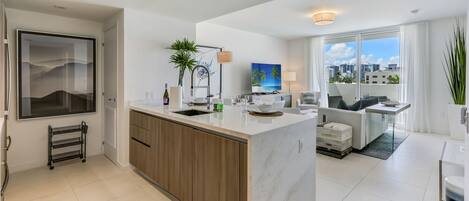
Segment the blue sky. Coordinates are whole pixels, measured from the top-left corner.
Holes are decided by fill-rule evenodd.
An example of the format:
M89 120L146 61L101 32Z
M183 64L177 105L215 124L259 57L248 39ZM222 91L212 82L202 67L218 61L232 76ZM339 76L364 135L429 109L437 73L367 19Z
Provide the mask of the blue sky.
M399 62L399 37L393 37L391 38L386 38L367 40L362 40L362 53L361 57L362 63L366 63L379 64L384 67L391 63L395 64ZM326 65L339 65L344 63L351 64L356 64L356 52L357 46L355 42L348 42L344 43L326 44L325 47Z

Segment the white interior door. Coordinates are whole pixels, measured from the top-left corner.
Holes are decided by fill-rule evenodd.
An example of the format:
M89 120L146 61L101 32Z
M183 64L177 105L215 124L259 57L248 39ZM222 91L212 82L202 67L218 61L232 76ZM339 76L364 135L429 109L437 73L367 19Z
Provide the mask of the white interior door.
M469 201L469 128L466 129L465 142L465 158L464 156L465 162L465 176L464 197L465 201ZM469 108L469 100L468 96L469 92L469 81L466 79L466 107ZM466 34L466 41L469 41L469 34ZM469 44L466 44L466 51L469 50ZM469 71L466 70L466 78L469 76ZM469 20L466 20L467 26L468 28L469 26ZM466 62L466 68L468 68L469 66ZM469 14L469 4L467 10ZM469 59L469 55L467 55L467 59L465 60ZM466 127L469 125L466 121Z
M465 142L465 176L464 197L465 201L469 201L469 132L469 128L466 129ZM469 92L469 81L466 79L466 107L469 108L469 100L468 96ZM468 35L466 30L466 41L469 41L469 33ZM466 44L466 51L469 50L469 44ZM466 70L466 78L469 76L469 71ZM467 13L465 14L469 14L469 5L467 5ZM467 26L465 27L469 27L469 20L466 20ZM466 62L466 68L468 68L469 66ZM469 55L467 55L467 59L465 60L469 59ZM468 123L466 123L467 127Z
M104 152L105 156L117 164L117 132L116 128L117 124L117 63L118 56L117 45L117 27L113 26L105 31L104 36L104 91L103 95L104 97L104 124Z

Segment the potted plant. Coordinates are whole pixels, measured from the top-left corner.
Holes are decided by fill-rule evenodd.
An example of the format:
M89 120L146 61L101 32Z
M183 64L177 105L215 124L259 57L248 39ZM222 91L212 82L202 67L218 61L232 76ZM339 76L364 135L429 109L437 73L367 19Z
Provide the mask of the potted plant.
M453 32L452 36L449 40L446 47L446 52L444 58L445 73L450 91L452 97L453 103L448 104L448 116L450 133L453 138L460 139L464 139L465 128L464 125L460 124L460 118L459 120L461 109L465 106L466 100L466 43L465 45L466 36L464 27L461 26L459 22L456 22Z
M177 68L179 72L178 79L178 86L170 87L170 107L177 108L182 107L183 93L184 95L183 89L183 85L184 75L186 70L192 71L192 69L196 66L197 62L194 57L194 54L198 52L196 44L194 41L191 41L186 38L182 40L177 40L173 43L167 48L173 51L173 53L170 57L169 62L175 64L175 68Z
M179 71L178 82L178 86L182 87L183 86L183 82L184 76L186 70L192 71L193 67L197 64L197 62L194 57L194 54L198 52L195 41L191 41L186 38L182 39L184 40L177 40L167 49L173 50L174 52L170 57L170 63L176 64L175 65L175 69L176 67Z

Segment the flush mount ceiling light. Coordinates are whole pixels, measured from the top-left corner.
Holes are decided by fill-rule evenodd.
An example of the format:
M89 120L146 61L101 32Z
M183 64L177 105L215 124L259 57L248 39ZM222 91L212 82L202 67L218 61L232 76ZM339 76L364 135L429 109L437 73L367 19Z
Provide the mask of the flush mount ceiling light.
M336 13L332 11L322 11L314 13L312 17L315 24L318 25L328 25L334 23L336 17Z

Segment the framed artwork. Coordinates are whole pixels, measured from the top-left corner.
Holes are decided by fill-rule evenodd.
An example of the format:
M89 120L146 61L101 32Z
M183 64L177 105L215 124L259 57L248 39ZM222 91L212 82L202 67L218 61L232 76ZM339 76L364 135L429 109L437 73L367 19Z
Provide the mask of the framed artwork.
M222 64L218 63L217 58L217 53L223 50L221 49L223 48L200 45L197 45L198 51L196 55L197 65L202 65L208 68L210 72L210 83L211 87L210 90L211 94L215 97L219 97L222 91ZM208 78L207 73L204 69L198 68L194 74L194 86L207 86L208 82ZM206 89L196 89L195 94L194 92L195 97L206 97Z
M26 119L64 115L95 112L96 110L96 39L84 37L19 30L17 30L17 51L18 111L18 119Z

